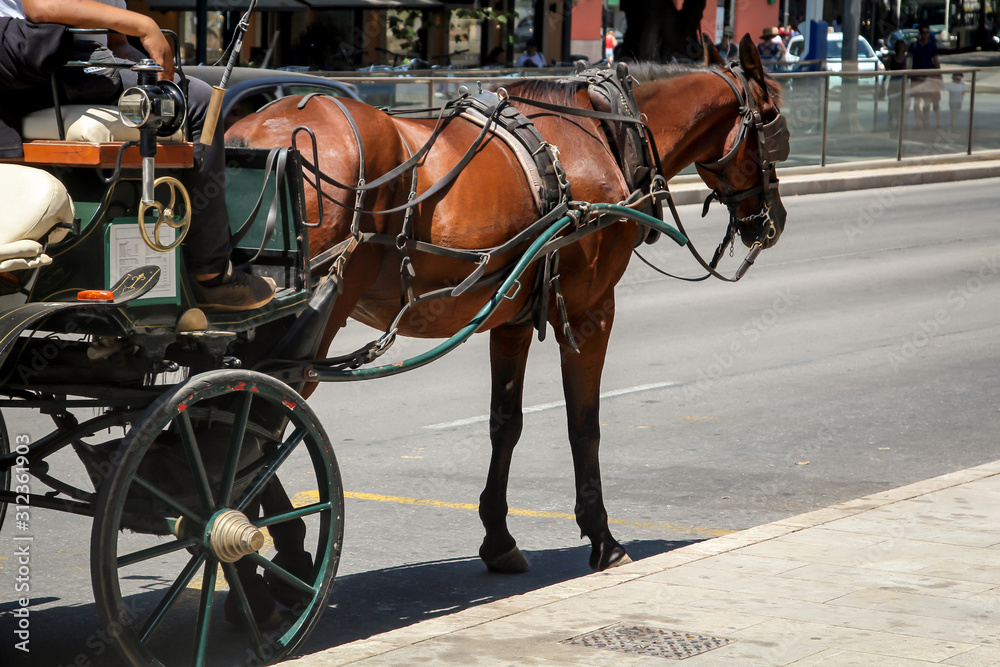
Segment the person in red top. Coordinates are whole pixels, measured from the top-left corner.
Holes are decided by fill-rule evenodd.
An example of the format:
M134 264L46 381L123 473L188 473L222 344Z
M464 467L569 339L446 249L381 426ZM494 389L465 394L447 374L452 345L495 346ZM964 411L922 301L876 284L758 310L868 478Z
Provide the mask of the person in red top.
M613 29L608 29L605 38L605 59L610 63L614 63L614 50L618 43Z

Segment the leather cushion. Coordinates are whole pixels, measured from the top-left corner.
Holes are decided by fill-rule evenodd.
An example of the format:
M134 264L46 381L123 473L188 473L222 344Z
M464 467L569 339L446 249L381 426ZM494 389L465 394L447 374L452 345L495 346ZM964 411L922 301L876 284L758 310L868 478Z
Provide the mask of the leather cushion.
M73 203L64 186L53 176L44 170L17 164L0 164L0 199L5 203L0 226L0 257L3 257L2 246L25 240L39 241L59 222L71 223L75 214ZM58 229L49 236L49 242L59 241L67 234L67 230Z
M103 105L63 105L62 109L66 132L66 140L99 143L122 141L138 141L139 131L124 124L120 119L117 106ZM54 107L30 113L22 119L22 136L25 141L38 139L51 140L60 140ZM169 137L158 137L159 142L175 142L183 140L182 130Z

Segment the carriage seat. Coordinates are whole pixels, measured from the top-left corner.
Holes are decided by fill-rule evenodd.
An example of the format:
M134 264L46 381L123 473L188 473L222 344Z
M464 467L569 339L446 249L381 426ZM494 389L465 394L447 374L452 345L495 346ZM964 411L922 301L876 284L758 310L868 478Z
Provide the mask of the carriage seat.
M117 105L62 105L62 109L67 141L79 141L93 143L139 141L139 131L135 128L127 127L120 119ZM29 114L22 119L22 136L25 141L36 140L60 140L55 108L47 108ZM183 142L183 134L180 130L170 137L157 137L158 142Z
M18 164L0 164L0 201L4 201L4 208L0 215L0 272L34 268L51 263L51 258L43 252L43 246L39 241L48 235L48 242L57 242L67 235L68 230L60 228L53 229L58 223L72 223L75 213L73 203L64 186L54 176L43 170Z

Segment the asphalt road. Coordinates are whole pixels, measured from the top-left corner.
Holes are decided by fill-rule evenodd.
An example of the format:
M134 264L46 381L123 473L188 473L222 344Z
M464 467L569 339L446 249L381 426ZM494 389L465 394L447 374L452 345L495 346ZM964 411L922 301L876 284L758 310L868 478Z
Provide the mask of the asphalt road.
M993 180L789 198L787 232L740 284L686 283L662 278L635 260L619 291L619 308L603 383L602 403L604 488L615 534L637 558L998 458L1000 367L1000 237ZM426 369L379 381L325 386L310 401L333 438L347 493L345 551L330 607L304 649L306 653L587 573L588 548L573 522L573 484L555 345L551 338L531 351L524 404L531 407L510 477L511 530L532 561L532 573L510 577L488 575L475 556L483 533L475 509L487 469L488 339L481 335ZM29 660L11 649L12 618L0 616L0 665L115 664L101 648L89 577L89 522L84 518L38 512L34 516L32 651ZM641 252L674 272L697 274L688 253L662 242ZM697 222L699 207L680 209L702 248L713 248L724 224L717 211L709 222ZM0 537L0 601L13 599L13 544L9 523ZM10 433L43 434L41 418L8 415ZM345 351L373 334L353 324L334 347ZM398 342L389 359L399 359L429 347L427 340Z

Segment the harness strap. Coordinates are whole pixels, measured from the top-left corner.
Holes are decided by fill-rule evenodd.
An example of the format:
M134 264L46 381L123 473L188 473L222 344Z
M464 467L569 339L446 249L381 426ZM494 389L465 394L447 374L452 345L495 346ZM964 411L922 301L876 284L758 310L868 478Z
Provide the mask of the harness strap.
M397 237L396 245L400 258L401 303L413 302L414 297L411 279L415 277L415 271L407 251L404 241L412 236L412 220L416 208L410 207L405 212L400 233ZM414 167L411 177L411 186L407 198L408 203L413 201L416 196L418 181L418 169ZM412 150L405 138L399 135L408 153L412 155Z
M437 122L431 135L422 147L407 160L385 174L364 185L353 186L341 183L318 169L318 165L312 165L306 162L307 166L323 180L339 188L349 190L373 190L397 178L417 165L423 157L431 148L448 122L461 113L466 95L441 107ZM308 102L315 97L327 98L333 100L348 119L360 143L360 136L355 122L343 103L336 97L318 93L311 93L303 98L297 105L299 109L303 109ZM447 110L454 112L448 116L444 115Z
M532 240L550 224L564 215L568 209L568 204L564 202L501 245L484 249L461 249L442 246L410 238L405 239L404 247L408 249L460 260L482 263L485 257L487 262L491 258L508 252L519 246ZM350 237L313 257L310 261L310 269L314 271L341 253L351 240ZM360 243L378 243L397 247L398 238L387 234L361 232L358 237Z
M385 215L401 212L418 204L436 195L451 184L477 153L484 140L489 134L496 117L503 105L502 101L494 109L476 138L459 161L445 175L419 196L402 205L392 208L378 211L353 208L356 214ZM385 175L367 183L361 183L358 187L347 186L323 173L316 165L304 164L320 179L342 189L361 191L368 191L397 177L404 171L415 168L419 161L417 157L426 153L439 133L437 127L429 140L413 156ZM331 98L339 105L355 127L354 121L337 98ZM345 208L349 208L336 200L331 198L333 202ZM405 165L406 169L401 170Z
M588 109L584 109L544 102L510 94L507 99L546 110L557 112L561 114L585 117L600 120L606 120L616 122L628 123L642 126L646 126L645 122L640 119L624 115Z

